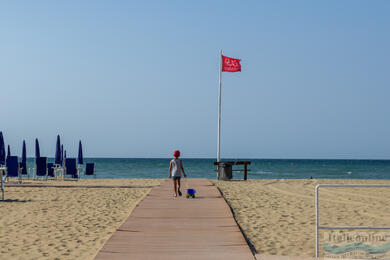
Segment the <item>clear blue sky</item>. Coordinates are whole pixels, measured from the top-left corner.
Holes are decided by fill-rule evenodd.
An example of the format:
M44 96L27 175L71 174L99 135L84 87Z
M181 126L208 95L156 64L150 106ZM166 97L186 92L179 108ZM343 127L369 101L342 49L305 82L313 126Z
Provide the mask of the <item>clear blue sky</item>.
M218 55L221 47L225 55L242 59L242 73L223 73L222 158L363 158L390 159L390 1L346 1L177 1L0 1L0 128L13 151L20 155L22 140L26 139L29 157L33 155L33 144L36 137L40 139L42 155L54 156L56 135L60 134L70 157L75 156L79 138L83 141L86 156L112 157L170 157L173 149L181 149L184 157L215 157L217 133Z

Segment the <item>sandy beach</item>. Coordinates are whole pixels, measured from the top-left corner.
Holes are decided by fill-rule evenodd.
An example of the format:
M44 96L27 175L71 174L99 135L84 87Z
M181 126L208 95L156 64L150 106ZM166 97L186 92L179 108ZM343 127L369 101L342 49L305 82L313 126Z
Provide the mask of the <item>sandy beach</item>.
M24 184L41 184L45 185L80 186L78 187L6 187L6 201L0 203L0 259L92 259L111 235L130 214L134 208L148 193L152 187L159 184L159 180L147 179L119 179L97 180L63 181L51 181L45 182L25 181ZM91 188L87 186L107 186L107 184L118 188ZM124 186L134 186L134 188L122 187Z
M238 181L218 181L214 182L221 191L233 210L237 221L259 255L315 256L315 186L320 183L325 184L390 184L389 180L323 180L258 180ZM390 226L390 207L388 203L390 196L390 188L344 188L340 189L328 188L320 188L320 225L327 226L349 226L353 225L360 226ZM320 234L320 249L323 236L323 230Z
M130 214L134 208L150 191L152 187L159 184L160 180L150 179L90 179L77 181L25 181L23 185L45 185L45 187L6 187L6 201L0 203L0 244L0 259L93 259L110 236ZM314 188L320 183L373 184L390 184L390 181L378 180L326 180L259 180L237 181L214 181L233 210L236 219L246 236L259 255L314 256L315 238L315 221ZM320 225L364 225L389 226L390 207L388 203L390 196L390 188L350 188L339 189L325 188L320 190ZM321 241L324 233L320 233Z

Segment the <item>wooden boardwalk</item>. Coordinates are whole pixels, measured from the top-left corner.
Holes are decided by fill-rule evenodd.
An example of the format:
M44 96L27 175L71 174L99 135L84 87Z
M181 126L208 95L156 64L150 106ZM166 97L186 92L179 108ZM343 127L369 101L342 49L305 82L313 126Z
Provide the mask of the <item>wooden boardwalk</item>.
M197 190L196 199L185 199L186 188L183 181L182 185L183 197L173 198L173 190L171 181L165 181L159 186L153 188L149 195L137 206L128 218L106 243L96 257L95 260L140 259L168 259L172 260L179 259L222 259L227 260L231 259L250 260L255 259L250 250L232 215L230 209L215 186L205 179L189 179L189 187Z

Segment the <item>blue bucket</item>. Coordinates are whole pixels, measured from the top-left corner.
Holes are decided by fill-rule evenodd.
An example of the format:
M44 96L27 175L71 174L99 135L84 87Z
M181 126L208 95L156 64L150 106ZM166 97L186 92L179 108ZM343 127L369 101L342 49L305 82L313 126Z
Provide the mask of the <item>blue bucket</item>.
M192 195L196 193L196 190L194 189L187 189L187 194Z

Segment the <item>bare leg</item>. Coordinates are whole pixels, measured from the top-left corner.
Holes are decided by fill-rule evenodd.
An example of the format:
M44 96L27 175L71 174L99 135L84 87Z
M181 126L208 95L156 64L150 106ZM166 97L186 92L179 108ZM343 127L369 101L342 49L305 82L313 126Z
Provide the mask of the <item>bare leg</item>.
M181 196L182 196L182 192L180 190L181 183L179 178L178 183L178 195Z
M177 197L177 184L176 180L173 180L174 186L174 196Z

